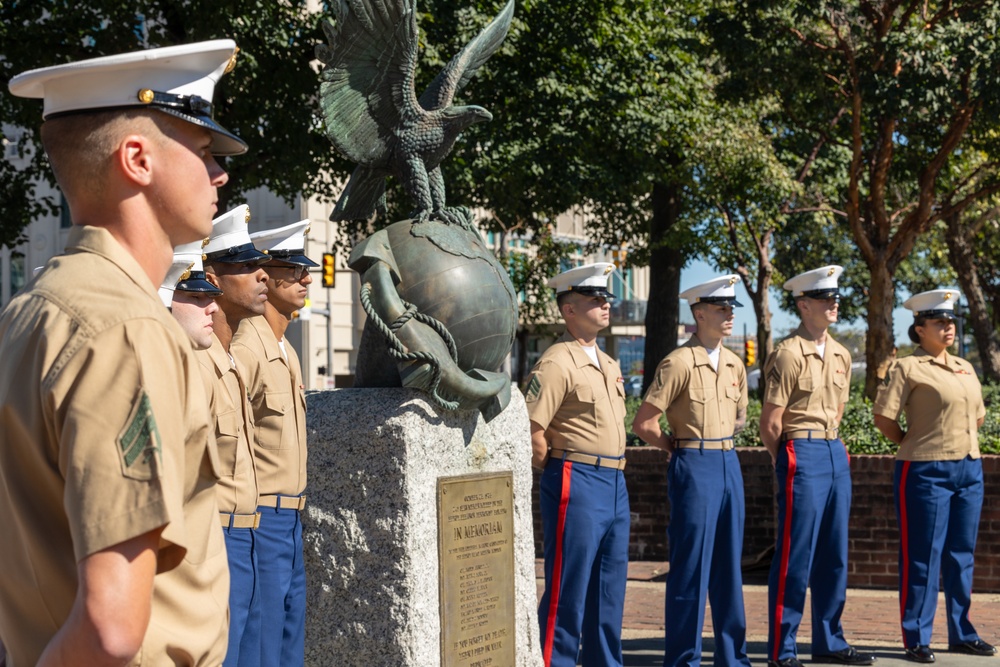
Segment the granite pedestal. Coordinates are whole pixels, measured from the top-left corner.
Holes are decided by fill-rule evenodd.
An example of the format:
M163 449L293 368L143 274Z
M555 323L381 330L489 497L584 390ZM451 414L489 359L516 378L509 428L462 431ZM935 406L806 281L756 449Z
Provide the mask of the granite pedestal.
M366 389L327 390L308 395L309 467L308 500L303 519L307 579L306 664L370 667L434 667L442 664L438 524L438 479L481 473L513 472L513 576L515 662L509 666L497 661L460 661L494 667L537 667L542 665L537 621L531 500L530 433L523 397L515 390L507 408L487 424L476 411L443 412L413 389Z

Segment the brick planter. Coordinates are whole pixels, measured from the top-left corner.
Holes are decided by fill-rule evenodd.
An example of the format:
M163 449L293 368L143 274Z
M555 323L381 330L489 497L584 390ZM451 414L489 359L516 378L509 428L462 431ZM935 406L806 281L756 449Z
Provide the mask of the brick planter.
M892 489L894 457L886 455L860 455L852 457L853 498L851 515L849 555L849 587L896 589L898 583L898 533ZM626 483L629 491L632 516L630 559L667 561L668 557L666 530L669 519L669 507L666 491L666 461L663 452L647 447L630 447L627 451ZM768 454L761 448L743 448L738 451L743 472L746 500L744 559L764 554L774 546L775 503L773 471ZM1000 455L983 456L985 496L977 546L974 592L1000 592ZM542 556L542 537L540 513L538 509L538 474L536 470L533 501L536 554Z

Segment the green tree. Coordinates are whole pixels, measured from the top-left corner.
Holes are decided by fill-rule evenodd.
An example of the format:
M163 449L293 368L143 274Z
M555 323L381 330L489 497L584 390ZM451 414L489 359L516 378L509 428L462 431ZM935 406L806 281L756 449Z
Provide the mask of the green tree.
M763 367L773 346L769 292L776 272L772 259L775 238L789 223L790 202L801 192L800 179L779 160L770 137L757 120L766 114L766 101L745 105L718 105L718 113L708 117L691 150L699 177L697 192L705 205L702 219L695 223L698 230L700 251L721 270L733 270L739 275L749 295L756 318L758 364Z
M947 244L949 259L957 274L961 290L968 303L967 324L971 326L978 350L983 373L986 379L993 383L1000 382L1000 338L997 333L997 317L996 298L1000 297L1000 284L986 282L990 272L984 272L979 269L986 262L991 263L996 261L995 243L997 222L1000 215L1000 198L994 197L970 208L961 214L955 214L946 219L945 239Z
M307 11L306 0L223 0L194 3L186 0L139 0L127 4L118 0L40 0L0 3L0 37L3 47L0 69L4 81L25 70L132 50L221 38L233 38L240 48L236 68L219 82L214 99L216 118L250 144L249 153L225 160L230 182L220 190L220 209L239 202L241 193L263 186L289 201L299 193L333 195L333 176L347 166L337 161L317 122L317 78L312 66L314 44L319 41L318 14ZM30 184L37 179L53 180L37 138L42 108L37 100L28 100L0 94L0 117L6 133L19 128L24 148L33 156L26 170L0 169L5 215L2 242L13 243L23 226L39 213Z
M518 367L512 370L512 379L517 383L523 382L528 372L528 340L530 335L537 332L541 325L559 319L552 289L547 286L547 280L558 272L562 260L573 248L554 239L551 230L547 229L540 232L533 240L533 253L520 252L508 253L501 251L503 263L507 266L514 288L521 297L519 308L520 324L515 343L518 347Z
M615 248L628 244L630 266L650 265L650 290L646 322L646 367L652 367L675 346L679 312L680 270L690 257L692 236L684 213L691 200L692 168L684 155L688 139L695 130L707 74L698 62L705 43L688 19L692 12L686 3L635 0L583 3L572 0L527 0L519 5L507 42L466 89L464 99L484 106L494 112L494 122L471 127L444 166L450 201L484 210L485 224L494 229L536 232L573 205L582 205L590 217L589 234L596 245ZM501 2L469 2L465 0L435 0L422 4L423 69L420 81L429 81L439 67L497 12Z
M717 3L709 25L728 69L729 92L737 98L766 96L780 100L780 124L792 133L827 137L827 157L845 166L847 178L835 197L819 202L847 226L868 269L866 358L869 367L875 368L892 350L894 276L921 236L936 221L960 214L975 202L1000 190L995 165L972 173L956 171L968 161L954 159L972 146L968 130L973 123L996 122L1000 108L1000 48L995 37L1000 19L1000 4L989 2L860 1L768 1L745 3L724 0ZM873 395L876 375L869 373L865 393Z

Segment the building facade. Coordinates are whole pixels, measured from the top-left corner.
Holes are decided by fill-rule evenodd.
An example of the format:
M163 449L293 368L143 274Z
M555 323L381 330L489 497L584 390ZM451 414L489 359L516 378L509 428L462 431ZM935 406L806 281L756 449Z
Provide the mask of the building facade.
M335 287L322 287L318 268L309 290L309 305L289 327L286 337L299 353L307 389L352 387L361 337L366 317L358 299L360 284L359 276L347 267L347 254L346 250L336 255ZM71 224L68 209L60 194L47 185L41 185L36 194L49 197L60 203L58 214L37 218L24 232L24 241L12 249L0 245L0 308L31 278L33 270L64 250ZM613 273L610 289L620 298L612 305L612 328L598 341L608 353L619 359L626 375L641 372L646 297L648 293L648 268L627 268ZM337 235L336 224L328 220L333 205L301 197L291 205L266 190L256 190L245 195L251 212L250 232L280 227L304 219L311 221L305 253L318 262ZM563 270L589 262L614 261L616 248L584 255L587 243L585 214L580 210L571 210L560 216L552 225L556 240L573 244L576 249L564 263ZM528 369L562 331L554 308L552 320L534 326L530 335L522 338L523 350L516 344L510 369L518 369L519 354L527 355L526 364ZM530 239L514 236L506 240L509 253L533 253ZM486 233L483 240L499 255L500 234ZM7 156L17 164L18 157Z

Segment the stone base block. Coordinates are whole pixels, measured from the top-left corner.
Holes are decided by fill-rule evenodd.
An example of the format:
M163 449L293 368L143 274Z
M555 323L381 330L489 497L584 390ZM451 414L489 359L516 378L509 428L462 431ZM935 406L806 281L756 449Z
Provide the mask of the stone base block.
M372 667L432 667L442 665L437 497L438 478L484 473L513 472L515 667L538 667L542 664L537 620L531 499L530 430L522 395L515 391L506 410L487 424L476 411L442 412L416 391L396 388L317 391L308 395L309 467L308 502L303 518L308 591L306 629L306 665ZM480 654L479 662L466 658L454 664L509 667Z

